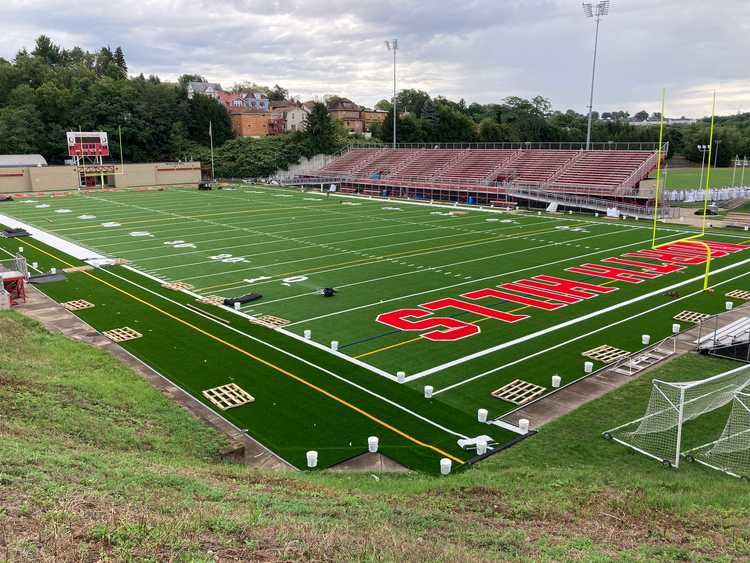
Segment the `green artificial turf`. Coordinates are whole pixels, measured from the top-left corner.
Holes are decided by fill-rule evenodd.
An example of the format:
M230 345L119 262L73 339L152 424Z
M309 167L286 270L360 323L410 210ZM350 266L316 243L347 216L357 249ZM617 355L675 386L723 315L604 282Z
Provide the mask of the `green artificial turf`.
M703 180L701 184L701 170L699 165L698 167L678 168L668 168L664 185L668 189L705 189L706 171L704 167L703 176ZM711 169L710 188L718 188L731 187L734 173L735 186L739 186L742 171L739 167L735 175L733 167ZM750 180L750 175L746 173L746 182Z
M702 264L638 284L613 283L619 290L554 311L523 310L530 317L513 325L454 309L438 313L478 324L482 333L456 342L436 343L376 322L376 315L396 309L413 308L431 301L544 273L600 284L606 280L565 272L566 268L651 247L649 222L603 220L581 215L494 213L412 205L403 202L331 197L281 188L239 187L210 193L183 190L143 193L105 193L4 203L0 211L103 254L130 260L130 266L150 277L122 267L94 273L98 281L85 274L71 274L67 282L40 287L56 300L97 299L97 307L78 314L100 331L128 325L147 336L123 345L199 398L204 389L232 381L241 382L271 410L247 406L225 415L296 465L303 465L305 449L327 450L324 465L364 452L367 434L383 434L383 427L268 367L263 367L102 283L108 282L260 357L302 376L412 435L465 459L468 455L457 448L456 437L323 372L165 300L192 305L232 321L241 330L292 353L458 433L470 436L488 432L502 444L513 437L512 433L475 423L477 408L487 408L493 418L514 409L515 405L491 398L490 392L516 378L549 388L551 375L560 374L566 384L584 375L582 352L606 343L632 352L641 348L641 334L649 334L654 342L669 335L675 314L685 309L715 314L723 310L726 291L749 288L749 264L712 276L715 293L703 293L700 279L667 296L661 289L703 273ZM321 345L337 339L342 352L392 374L401 369L409 375L450 362L460 362L402 385L279 333L250 324L230 312L196 303L195 296L160 288L160 281L181 281L194 285L197 295L230 297L256 291L264 297L241 308L243 313L281 317L292 322L285 329L300 335L307 329ZM382 445L396 460L421 469L436 471L439 454L398 438ZM568 321L575 324L464 362L464 357ZM679 225L659 225L657 241L668 242L696 233ZM651 292L654 296L581 322L581 317ZM25 254L43 270L60 263L27 247ZM714 260L714 270L746 260L744 252ZM736 242L745 240L737 232L713 231L706 238ZM508 312L519 305L486 298L476 303ZM329 300L318 295L319 287L336 287L338 294ZM432 384L437 394L432 400L424 400L421 387ZM8 251L24 242L20 239L1 243Z

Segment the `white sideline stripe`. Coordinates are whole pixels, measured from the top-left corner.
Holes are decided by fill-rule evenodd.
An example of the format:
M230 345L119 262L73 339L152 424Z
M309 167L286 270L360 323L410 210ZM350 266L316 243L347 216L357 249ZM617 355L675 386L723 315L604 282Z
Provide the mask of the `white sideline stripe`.
M75 258L81 260L86 260L94 258L102 259L107 257L91 251L86 248L27 224L10 217L4 215L0 215L0 222L12 228L22 228L31 234L33 238L48 245L58 249Z
M509 367L513 366L535 357L605 330L631 320L651 313L655 311L696 295L703 293L702 289L686 295L625 318L562 342L503 365L481 373L461 381L438 390L434 391L433 396L464 385L473 381ZM717 287L733 281L740 278L750 275L750 271L744 273L721 282L716 283L711 287ZM718 273L728 268L732 268L743 264L750 261L750 258L740 263L723 268L714 273ZM680 284L687 283L703 278L703 276L699 276Z
M570 244L569 242L557 242L541 246L531 247L518 250L491 255L452 263L420 268L377 278L369 278L365 280L350 283L337 286L339 288L344 288L369 283L373 283L401 276L418 274L461 265L467 263L491 259L548 247ZM299 298L316 294L318 292L307 292L292 296L271 300L256 304L257 307L283 301ZM571 240L574 242L602 236L612 235L612 232L589 236ZM232 287L223 289L222 291L237 290L250 284L245 285ZM482 279L471 279L468 283L473 283ZM576 259L581 257L579 256L570 259ZM607 252L605 250L596 252ZM437 291L444 288L439 288Z
M449 429L379 394L341 376L316 364L253 336L233 327L226 325L215 320L204 314L189 308L182 304L156 292L144 287L133 281L118 275L108 269L101 269L99 270L141 289L192 313L196 314L208 320L256 342L312 367L354 387L389 404L394 407L423 421L442 431L461 438L468 438L462 434ZM140 274L140 272L131 268L127 268L130 270Z
M374 302L352 308L294 322L285 326L291 326L303 323L310 322L338 315L365 308L376 306L382 304L445 290L466 285L516 274L523 272L540 268L542 266L547 266L579 259L586 257L642 244L651 240L651 238L615 247L603 249L547 263L542 265L538 264L517 270L492 275L437 288L423 291L381 301ZM670 238L674 235L665 235L656 239L659 240L666 238ZM525 250L535 250L533 248ZM605 233L611 235L614 233Z

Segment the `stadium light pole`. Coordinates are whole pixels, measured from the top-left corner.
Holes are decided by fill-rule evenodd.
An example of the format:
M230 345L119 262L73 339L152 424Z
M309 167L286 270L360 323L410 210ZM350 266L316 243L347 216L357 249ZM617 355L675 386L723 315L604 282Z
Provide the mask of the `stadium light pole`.
M397 84L396 80L397 74L396 75L397 61L398 39L393 39L393 41L384 41L388 50L393 52L393 97L392 101L393 117L393 149L396 149L397 139Z
M601 0L595 3L583 2L582 6L585 16L589 18L595 18L595 39L591 81L590 94L587 131L586 144L586 150L590 150L592 123L592 115L596 65L598 46L599 25L602 17L609 14L610 0Z
M702 145L697 145L697 149L702 153L701 172L700 180L699 185L699 190L703 186L704 169L706 153L709 151L709 145L701 144Z

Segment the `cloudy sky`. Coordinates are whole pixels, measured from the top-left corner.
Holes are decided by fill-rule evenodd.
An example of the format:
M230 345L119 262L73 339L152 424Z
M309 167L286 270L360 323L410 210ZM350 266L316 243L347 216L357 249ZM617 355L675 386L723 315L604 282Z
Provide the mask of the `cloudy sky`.
M454 99L483 102L498 101L509 95L529 97L540 94L551 99L554 109L586 111L595 25L583 15L580 2L571 0L77 0L2 0L0 56L11 59L21 46L32 47L36 36L43 33L66 47L77 45L92 50L106 44L123 46L131 73L156 74L169 81L184 73L199 73L227 88L244 79L271 85L277 82L302 99L336 93L369 106L392 91L392 61L383 40L399 38L399 88L416 88ZM667 116L703 116L710 112L712 90L718 89L718 111L723 114L750 110L750 0L613 0L610 15L601 21L595 110L658 110L660 89L667 88Z

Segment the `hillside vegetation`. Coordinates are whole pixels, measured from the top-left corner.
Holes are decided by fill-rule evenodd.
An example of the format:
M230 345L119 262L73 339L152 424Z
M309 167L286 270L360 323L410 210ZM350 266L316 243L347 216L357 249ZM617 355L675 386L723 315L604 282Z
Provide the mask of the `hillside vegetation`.
M104 352L53 334L15 312L0 315L0 561L89 561L112 560L163 561L299 560L422 561L541 560L738 560L750 558L750 487L745 483L689 465L675 473L600 438L601 430L640 414L649 394L648 376L545 427L538 435L468 471L444 478L409 475L269 474L218 460L225 439L202 425ZM692 356L677 359L659 372L661 378L698 377L725 369L731 363Z

